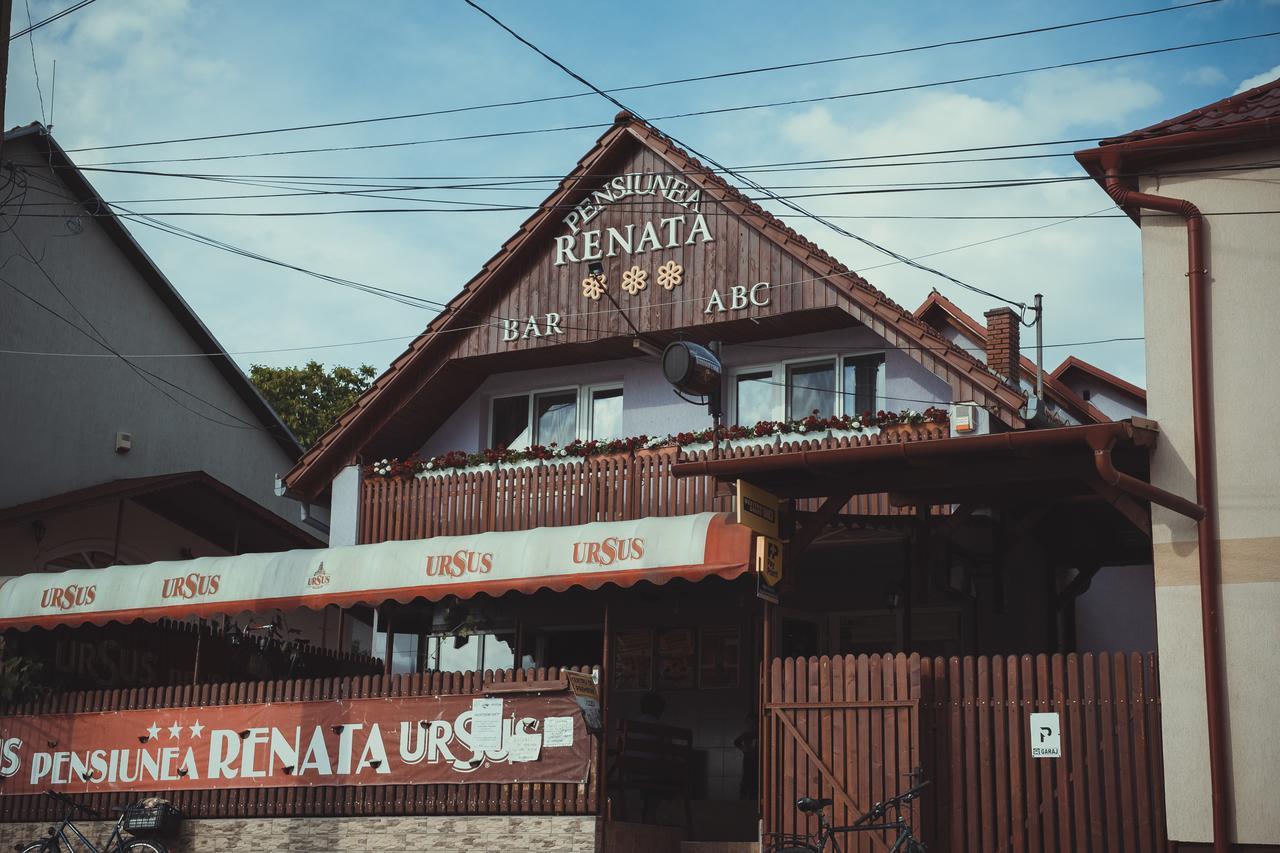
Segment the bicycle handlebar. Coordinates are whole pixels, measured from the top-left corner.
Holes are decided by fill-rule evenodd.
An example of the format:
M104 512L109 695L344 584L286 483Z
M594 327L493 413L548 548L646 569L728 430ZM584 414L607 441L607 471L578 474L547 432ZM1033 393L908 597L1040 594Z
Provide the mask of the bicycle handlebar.
M51 789L46 789L45 794L56 801L60 802L75 810L97 819L103 819L103 815L95 809L80 803L66 795Z

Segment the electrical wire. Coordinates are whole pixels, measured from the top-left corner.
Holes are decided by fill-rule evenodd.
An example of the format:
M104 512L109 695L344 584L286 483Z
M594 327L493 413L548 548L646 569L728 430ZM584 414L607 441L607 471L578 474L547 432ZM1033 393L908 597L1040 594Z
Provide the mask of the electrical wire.
M33 24L30 23L30 15L28 9L29 26L11 35L8 41L12 42L64 17L94 2L94 0L79 0L81 1Z
M1280 30L1186 44L980 75L974 75L932 82L821 96L712 108L658 116L645 121L654 122L833 101L920 90L951 85L997 79L1206 47L1280 36ZM612 123L589 123L561 126L488 132L436 138L342 146L334 146L177 158L160 158L98 162L87 165L96 167L109 166L218 161L364 150L382 150L456 142L475 141L610 127ZM612 101L617 100L596 86L595 92Z
M45 113L45 108L34 44L34 33L35 26L31 24L31 14L29 0L24 0L29 26L26 31L29 39L35 85L39 98L41 113L42 123L47 124Z
M1056 31L1183 10L1219 2L1222 0L1197 0L1193 2L1055 25L1047 25L1010 32L851 55L737 70L613 88L604 91L614 94L691 83L903 54L961 45L972 44ZM217 140L370 124L575 99L593 96L593 92L576 93L393 115L196 136L68 149L69 153L121 149ZM85 0L77 5L41 22L40 26L94 0Z

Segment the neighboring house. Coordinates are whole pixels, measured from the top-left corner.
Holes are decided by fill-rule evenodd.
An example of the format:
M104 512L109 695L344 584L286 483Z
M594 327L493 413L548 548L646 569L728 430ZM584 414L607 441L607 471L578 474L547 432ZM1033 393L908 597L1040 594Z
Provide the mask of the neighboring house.
M1097 423L1146 415L1146 395L1144 390L1074 356L1069 356L1054 370L1042 365L1044 394L1048 410L1065 424ZM936 290L915 310L915 316L930 324L949 340L977 356L986 359L988 326L969 315ZM1026 394L1034 393L1037 367L1032 359L1023 354L1019 360L1018 384Z
M1274 167L1280 153L1280 80L1266 84L1077 153L1077 159L1141 229L1149 414L1161 424L1161 440L1151 460L1151 484L1196 499L1209 513L1199 524L1156 507L1152 516L1170 838L1177 841L1280 845L1280 812L1275 807L1274 783L1280 762L1280 741L1270 734L1280 703L1280 673L1273 661L1280 642L1280 455L1272 445L1280 412L1280 383L1264 374L1280 357L1275 331L1280 280L1280 251L1276 216L1280 203ZM1060 379L1087 388L1098 377L1077 364L1064 367Z
M45 129L37 123L5 134L0 242L0 483L0 576L323 545L321 530L305 524L299 503L276 492L275 477L288 470L302 452L295 438Z

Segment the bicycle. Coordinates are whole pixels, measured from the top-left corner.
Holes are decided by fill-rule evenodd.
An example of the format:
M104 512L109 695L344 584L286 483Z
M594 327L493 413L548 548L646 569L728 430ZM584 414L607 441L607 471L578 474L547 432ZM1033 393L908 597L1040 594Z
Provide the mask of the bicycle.
M48 837L24 846L15 844L14 849L22 853L58 853L81 850L91 853L169 853L168 849L159 842L135 838L126 838L124 826L129 807L114 807L119 815L112 832L103 848L96 847L72 822L72 815L78 812L95 819L106 819L101 813L76 801L70 797L49 789L46 795L68 807L68 811L59 825L48 829ZM67 834L68 830L74 835L80 846L75 845Z
M769 853L823 853L829 843L836 853L841 853L842 849L835 839L834 835L856 832L893 830L897 833L889 853L925 853L926 849L923 843L914 837L911 827L902 816L901 808L915 800L930 782L924 781L910 789L883 802L878 802L867 812L858 817L853 824L846 826L832 826L823 810L834 804L831 798L800 797L795 806L800 812L818 816L818 832L812 839L807 836L791 836L779 837L779 841L769 848ZM896 809L896 817L893 821L881 823L870 823L884 820L889 809Z

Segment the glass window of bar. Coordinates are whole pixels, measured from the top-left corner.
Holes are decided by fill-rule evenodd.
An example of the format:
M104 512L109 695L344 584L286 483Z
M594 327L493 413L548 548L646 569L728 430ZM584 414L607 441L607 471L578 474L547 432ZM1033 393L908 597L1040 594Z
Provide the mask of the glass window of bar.
M543 445L555 444L563 446L572 442L577 438L577 401L578 395L576 391L567 391L535 395L535 443Z
M772 370L764 370L738 374L735 385L736 419L739 424L749 426L763 420L773 420L776 416L774 410L775 389Z
M788 408L787 416L792 419L802 419L814 414L824 418L836 415L836 369L835 360L788 366L786 380Z
M590 418L591 418L589 439L604 441L623 438L623 388L593 388L590 393Z

